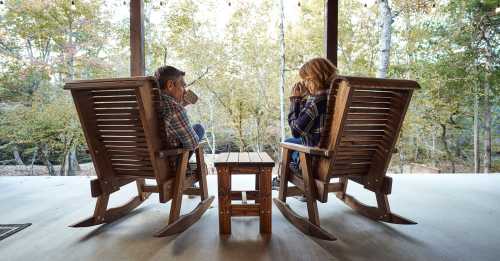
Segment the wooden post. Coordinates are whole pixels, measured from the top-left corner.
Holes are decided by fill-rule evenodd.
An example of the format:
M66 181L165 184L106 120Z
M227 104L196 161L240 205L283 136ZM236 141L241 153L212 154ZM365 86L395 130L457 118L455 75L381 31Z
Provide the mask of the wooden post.
M338 35L338 0L325 0L325 34L324 39L326 56L328 60L330 60L335 66L339 65L337 63Z
M131 76L144 76L145 74L144 44L144 9L143 0L130 0L130 50L131 54L130 59L130 68Z

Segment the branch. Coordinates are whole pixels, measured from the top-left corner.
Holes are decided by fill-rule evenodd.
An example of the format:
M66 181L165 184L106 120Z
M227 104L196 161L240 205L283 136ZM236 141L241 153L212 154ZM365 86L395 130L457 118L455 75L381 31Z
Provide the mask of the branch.
M200 75L194 80L188 84L187 85L186 87L188 87L192 85L204 77L208 74L209 70L210 67L207 67L205 71L205 72Z
M209 92L213 94L220 104L228 111L230 115L233 115L233 112L230 107L226 106L226 104L220 97L217 92L216 92L206 85L205 86L205 87Z

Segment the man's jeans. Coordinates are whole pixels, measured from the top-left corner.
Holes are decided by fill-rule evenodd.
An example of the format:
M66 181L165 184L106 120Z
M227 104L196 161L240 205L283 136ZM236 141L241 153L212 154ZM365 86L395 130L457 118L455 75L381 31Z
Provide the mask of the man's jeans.
M205 131L202 125L200 124L196 124L192 125L193 130L194 130L198 137L198 141L200 141L205 138L204 137Z

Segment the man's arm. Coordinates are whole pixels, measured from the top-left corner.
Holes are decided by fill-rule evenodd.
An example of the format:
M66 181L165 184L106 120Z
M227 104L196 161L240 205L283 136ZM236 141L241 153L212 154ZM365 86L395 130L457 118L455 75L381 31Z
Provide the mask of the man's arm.
M170 120L170 124L174 133L181 143L183 148L190 149L192 150L197 147L199 143L198 138L191 125L185 109L180 106L176 106L176 111L171 116Z

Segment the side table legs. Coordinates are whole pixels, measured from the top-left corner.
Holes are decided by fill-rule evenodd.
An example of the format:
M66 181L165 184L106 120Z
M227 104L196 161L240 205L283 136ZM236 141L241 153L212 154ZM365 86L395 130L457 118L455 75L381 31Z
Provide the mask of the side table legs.
M230 193L231 187L231 176L228 167L217 168L218 174L218 183L219 215L219 230L221 234L231 234L231 209L230 211L231 197Z
M268 234L272 233L271 200L271 183L272 167L257 167L251 170L251 171L255 170L256 176L256 191L250 191L254 196L256 192L258 193L255 199L255 204L240 204L232 205L231 184L231 175L233 170L228 166L221 166L217 168L218 178L218 189L219 211L219 230L220 234L231 234L231 216L259 216L260 226L260 233L264 234ZM242 195L242 197L236 197L236 200L241 200L247 197Z
M260 206L260 233L271 233L272 229L271 210L272 205L271 204L271 184L272 168L261 168L261 172L259 176L259 183L260 187L259 194L260 202L259 200Z

